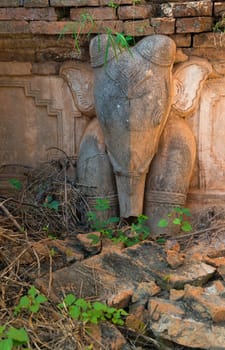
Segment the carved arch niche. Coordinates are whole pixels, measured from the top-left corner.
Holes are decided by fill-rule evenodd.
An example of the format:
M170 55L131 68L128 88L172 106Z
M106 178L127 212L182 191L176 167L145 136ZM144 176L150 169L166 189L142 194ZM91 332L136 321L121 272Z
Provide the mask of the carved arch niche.
M225 202L225 77L221 75L221 77L207 80L202 90L198 109L194 115L189 120L190 125L195 135L197 143L197 156L195 169L190 188L190 191L188 197L188 205L190 206L195 203L200 204L224 204Z
M62 149L70 157L76 157L78 146L83 132L86 125L86 119L79 110L77 106L72 92L65 78L59 75L31 75L32 68L30 63L8 62L2 62L0 65L0 165L5 164L18 164L36 166L41 162L47 160L49 154L45 151L50 148L55 147ZM61 156L60 152L55 151L51 151L51 157L57 157ZM11 175L0 172L1 180Z

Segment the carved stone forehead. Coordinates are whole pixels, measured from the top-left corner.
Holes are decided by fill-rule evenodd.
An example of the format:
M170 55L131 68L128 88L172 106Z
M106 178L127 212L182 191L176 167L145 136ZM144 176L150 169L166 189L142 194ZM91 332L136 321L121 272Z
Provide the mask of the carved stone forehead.
M137 44L132 48L130 48L130 53L126 50L122 51L115 45L110 44L108 35L103 34L93 39L90 44L90 49L91 65L95 68L100 67L105 64L105 62L109 63L114 57L118 57L119 61L128 54L135 56L138 54L145 58L146 60L161 66L169 66L173 63L175 58L176 48L174 41L168 37L163 35L154 35L147 37L143 39Z

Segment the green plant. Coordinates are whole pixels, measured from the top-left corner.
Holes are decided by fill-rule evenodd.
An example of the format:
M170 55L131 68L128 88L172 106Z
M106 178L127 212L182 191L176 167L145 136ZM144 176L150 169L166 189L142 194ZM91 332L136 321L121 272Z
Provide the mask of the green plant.
M48 195L45 200L44 204L43 205L44 207L58 211L60 203L58 202L60 201L54 200L52 196Z
M114 2L115 1L110 1L108 4L108 6L112 8L117 8L115 9L119 8L120 5Z
M99 210L101 213L110 208L108 199L97 199L94 207L95 211L88 212L87 217L92 230L100 232L100 237L93 233L88 235L94 244L98 243L103 237L105 237L112 240L113 243L123 243L126 247L134 245L144 240L149 236L150 232L149 228L145 224L148 218L144 215L139 215L135 223L132 223L130 227L125 230L120 229L114 226L121 220L117 217L112 217L105 219L99 218L98 214Z
M187 218L191 216L190 210L187 208L176 207L171 211L173 212L168 213L168 219L161 219L158 224L158 227L166 227L170 224L168 223L171 222L175 225L179 225L182 231L186 232L190 232L192 229L192 227Z
M76 297L72 294L68 294L58 306L61 310L63 309L68 313L71 318L84 323L90 323L97 324L102 321L106 321L106 320L118 325L122 325L125 323L121 316L126 316L128 315L126 311L122 309L118 309L110 307L103 303L97 301L95 302L86 301L85 299L81 298L76 299Z
M17 329L18 328L11 327L7 330L5 325L1 326L0 327L0 350L7 350L18 349L19 346L20 348L21 349L28 350L27 345L29 341L29 338L27 333L25 329L21 328Z
M95 23L92 16L88 13L82 13L80 16L80 20L76 22L72 23L67 23L69 24L65 25L61 32L59 36L59 39L63 37L67 32L72 32L72 36L74 41L74 46L77 50L79 54L81 52L80 45L80 41L83 29L91 25L91 26L87 34L86 34L89 38L89 36L92 32Z
M118 53L126 49L132 57L132 53L129 46L134 45L135 42L133 37L129 35L124 35L124 33L120 33L113 30L107 26L101 25L98 35L99 40L98 43L99 51L101 47L100 33L105 33L107 36L107 41L105 50L104 63L105 64L107 63L108 55L110 46L113 49L116 60L118 57ZM62 38L67 32L72 32L72 36L74 40L74 46L80 54L81 51L80 46L80 41L84 28L87 33L86 35L88 39L92 33L96 23L91 15L87 13L80 14L80 20L76 22L65 25L60 34L58 38ZM117 6L112 0L107 6L115 7ZM91 28L87 31L87 27Z
M42 294L33 286L28 290L27 295L22 296L19 301L18 305L14 308L14 314L17 315L21 312L22 309L26 310L32 313L36 313L39 311L40 307L40 305L47 301L48 299Z
M213 28L213 31L216 32L224 33L225 31L225 15L223 15L221 19L216 22Z

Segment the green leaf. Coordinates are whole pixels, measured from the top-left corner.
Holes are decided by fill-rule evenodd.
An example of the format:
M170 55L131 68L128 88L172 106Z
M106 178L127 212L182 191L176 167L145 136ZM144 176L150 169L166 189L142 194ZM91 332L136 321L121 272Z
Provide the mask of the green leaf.
M40 304L48 301L48 299L43 295L41 294L36 297L36 302Z
M80 308L78 306L74 305L72 305L69 309L69 314L73 319L77 319L78 320L80 316L81 312L80 313Z
M162 219L158 222L157 226L159 227L163 227L161 228L166 227L168 226L168 221L166 219Z
M32 287L28 290L28 295L32 296L34 299L35 297L39 292L34 286L30 286Z
M2 325L4 326L0 326L0 335L3 334L6 328L6 325Z
M190 223L186 221L184 221L181 226L181 229L185 232L190 232L192 229L192 227Z
M30 305L30 298L27 296L22 296L20 299L19 304L15 307L15 311L18 312L21 308L25 308L28 309Z
M24 328L17 329L13 327L11 327L7 333L8 338L10 338L20 343L27 343L29 340L28 334Z
M8 181L15 189L20 190L22 189L22 185L21 181L20 181L16 179L12 178L13 179L9 179Z
M166 243L166 239L164 238L159 238L155 241L159 244L165 244Z
M177 207L173 208L173 210L174 212L179 214L183 214L183 209L179 207Z
M34 303L36 304L31 305L29 308L32 313L37 313L39 311L40 305L39 303Z
M96 244L100 242L101 239L100 236L99 236L95 234L91 234L93 233L89 234L88 233L88 238L91 239L92 243L92 244Z
M64 302L66 306L70 306L75 302L76 298L73 294L69 293L71 294L66 295L66 296L63 301Z
M10 338L6 339L0 340L0 350L12 350L13 348L13 340Z
M84 310L88 310L87 309L90 305L85 299L81 298L80 298L78 299L77 299L75 304Z
M94 302L93 305L92 305L95 310L100 311L107 311L108 308L107 305L97 301L98 302Z
M184 214L189 217L192 215L189 208L182 208L182 210L183 214Z
M174 223L172 224L179 225L180 225L182 221L181 220L180 218L175 218L172 222Z
M109 201L108 199L98 198L97 200L96 198L96 203L94 207L95 207L96 210L102 211L106 210L110 208Z

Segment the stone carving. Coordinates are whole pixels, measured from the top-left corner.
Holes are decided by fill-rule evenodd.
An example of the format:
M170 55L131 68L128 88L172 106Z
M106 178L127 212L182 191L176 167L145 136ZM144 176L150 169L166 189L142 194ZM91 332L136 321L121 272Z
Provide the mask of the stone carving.
M225 78L220 76L220 77L211 79L206 82L202 90L198 109L189 120L190 125L197 140L197 156L198 160L195 173L190 185L190 192L188 196L188 205L192 206L196 203L201 203L201 205L209 203L220 204L224 204L225 194L224 180L225 168L224 143L225 131Z
M140 41L131 51L116 52L113 48L109 48L106 66L104 62L108 37L102 34L99 47L99 38L92 39L90 47L91 63L94 69L94 103L98 121L92 121L84 134L80 147L77 166L78 176L78 182L86 186L85 193L89 196L108 197L115 197L117 191L121 217L137 216L144 211L151 219L152 232L157 234L157 222L163 215L168 213L172 207L185 204L186 198L195 158L195 139L189 127L184 118L192 114L197 105L203 85L211 72L211 66L206 60L194 58L176 65L176 69L172 73L176 52L175 43L168 37L160 35L149 36ZM91 179L87 179L86 173L92 174Z

